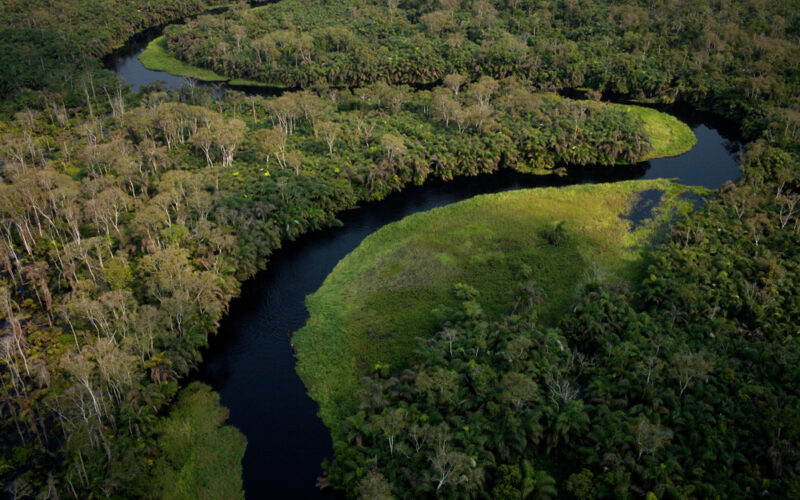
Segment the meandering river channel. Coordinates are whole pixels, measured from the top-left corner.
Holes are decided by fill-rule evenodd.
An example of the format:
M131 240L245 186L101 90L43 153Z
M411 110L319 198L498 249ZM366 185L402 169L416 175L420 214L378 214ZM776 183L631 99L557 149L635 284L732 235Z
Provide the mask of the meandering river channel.
M267 269L243 285L241 297L234 300L217 336L212 338L198 377L221 394L221 403L230 410L229 423L240 429L249 440L243 463L245 492L249 498L313 498L323 496L315 487L315 479L322 474L320 463L333 455L330 434L317 416L317 405L309 397L294 368L295 363L288 334L302 327L308 318L303 299L317 289L339 260L356 247L367 236L383 226L413 213L456 202L481 194L515 189L636 179L677 178L680 183L715 188L741 175L735 160L740 145L733 134L708 116L676 107L671 111L692 127L699 142L692 150L679 157L654 160L633 166L570 168L567 176L533 176L505 170L494 174L459 178L449 182L431 181L422 186L411 186L378 202L368 203L339 215L344 226L306 235L286 245L272 257ZM153 29L136 36L124 47L106 59L106 64L135 88L162 80L168 88L177 88L185 82L182 78L148 70L136 59L148 42L160 34L161 29Z

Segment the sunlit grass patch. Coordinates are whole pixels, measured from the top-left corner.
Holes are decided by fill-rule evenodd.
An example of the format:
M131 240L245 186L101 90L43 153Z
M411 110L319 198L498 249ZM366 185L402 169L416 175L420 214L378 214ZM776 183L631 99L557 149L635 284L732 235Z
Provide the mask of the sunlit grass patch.
M689 126L672 115L651 108L640 106L625 106L626 110L643 121L646 135L650 138L652 149L648 155L641 160L647 160L655 158L677 156L689 151L696 143L697 139Z
M512 289L521 278L522 267L528 267L537 286L543 289L547 297L541 308L541 321L554 324L568 309L582 282L598 273L609 279L639 282L643 271L641 253L667 209L678 205L677 195L687 189L662 180L524 190L485 195L411 216L384 227L366 239L337 265L318 291L306 299L311 319L294 337L298 355L297 369L314 399L320 403L322 418L335 432L345 416L354 413L354 395L361 377L379 365L403 366L413 362L416 338L433 335L438 325L434 309L458 304L452 292L455 283L464 283L476 288L489 319L509 313L513 303ZM630 231L630 222L618 216L629 211L640 192L653 189L664 191L662 210L656 210L651 220ZM551 235L556 223L563 229L563 235L555 245Z
M204 81L227 81L227 78L212 71L187 64L169 54L165 45L165 40L163 36L155 39L150 42L145 50L139 55L139 59L146 68L153 71L163 71L173 75L193 78Z

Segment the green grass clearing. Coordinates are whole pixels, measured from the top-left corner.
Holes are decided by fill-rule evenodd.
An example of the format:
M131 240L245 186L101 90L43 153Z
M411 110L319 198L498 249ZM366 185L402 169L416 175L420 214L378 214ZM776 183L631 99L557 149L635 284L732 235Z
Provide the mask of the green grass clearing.
M212 71L187 64L169 54L164 43L164 36L152 40L138 58L147 69L154 71L163 71L176 76L183 76L199 80L212 82L227 81L227 77L218 74Z
M512 296L509 292L518 280L523 263L531 268L538 286L548 295L542 307L542 321L553 324L566 312L582 282L591 274L599 271L606 277L638 282L643 271L641 251L672 208L688 208L689 203L676 200L679 194L689 189L662 179L515 191L482 196L410 216L380 229L337 264L318 291L306 298L310 317L305 327L294 335L298 361L297 370L315 400L319 402L322 419L336 433L340 422L354 412L354 395L361 377L369 373L377 363L399 367L413 362L416 338L434 335L438 326L432 311L441 306L457 306L452 290L455 283L466 283L480 291L479 299L490 319L511 311ZM633 207L638 193L651 189L664 190L661 208L655 210L653 219L630 232L630 222L619 217ZM562 220L567 235L559 247L551 245L543 234Z
M285 88L280 84L267 84L257 81L237 78L232 80L225 76L210 70L188 64L171 55L165 45L165 38L161 36L151 41L146 48L138 57L141 63L148 69L154 71L163 71L175 76L182 76L208 82L226 82L233 86L241 86L275 88Z
M697 140L690 127L685 123L673 116L648 107L625 105L625 109L644 122L645 134L649 137L653 149L643 160L666 157L678 156L688 151L696 144Z

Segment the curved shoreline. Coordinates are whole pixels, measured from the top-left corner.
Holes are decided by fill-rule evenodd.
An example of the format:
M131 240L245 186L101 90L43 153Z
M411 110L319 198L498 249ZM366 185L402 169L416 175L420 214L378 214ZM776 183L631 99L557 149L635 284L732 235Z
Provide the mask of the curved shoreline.
M649 164L596 168L572 168L564 178L552 173L545 176L525 174L505 169L489 174L458 177L450 181L431 179L421 186L411 185L391 193L381 201L361 202L357 208L337 213L342 226L307 233L286 244L272 255L268 268L244 283L240 296L232 302L229 315L224 318L217 335L211 338L198 377L221 394L221 403L230 410L229 425L234 425L247 436L249 444L243 463L245 489L250 497L322 498L323 494L314 488L314 481L321 472L320 463L323 458L332 458L331 432L319 418L319 407L308 395L308 391L295 370L296 362L287 332L299 330L310 317L305 305L306 296L316 291L338 262L368 236L387 224L412 214L484 194L527 188L646 179L681 177L684 183L716 188L728 179L735 180L740 174L732 151L726 147L727 140L714 130L687 117L693 125L699 146L681 157L652 160ZM707 163L708 156L716 159L714 173L694 167ZM279 457L273 452L282 449Z
M485 194L408 216L379 228L339 261L318 290L305 299L310 319L293 337L297 353L297 372L320 407L320 414L337 438L347 418L356 412L355 394L374 366L390 366L397 371L415 363L416 338L431 336L437 327L436 318L427 311L432 307L458 307L452 288L459 282L476 288L489 319L507 314L511 303L507 287L513 283L521 267L529 266L530 276L545 293L540 312L542 322L550 326L566 312L584 275L595 265L607 279L621 280L633 285L643 276L642 251L653 242L657 231L679 211L691 210L692 202L682 197L686 193L705 194L706 189L683 186L661 179L535 188ZM637 199L648 191L662 192L659 203L646 222L636 227L622 215L629 215ZM564 241L548 245L546 235L554 220L563 223Z
M305 234L299 243L285 243L283 251L272 256L268 270L245 282L241 295L231 303L232 311L225 319L217 336L210 339L211 345L200 368L202 379L210 383L221 394L222 404L231 410L229 423L242 430L251 442L243 463L246 492L254 496L280 488L283 496L315 496L319 494L313 487L313 480L319 473L320 459L331 454L330 433L317 416L319 409L307 393L294 368L294 360L286 332L301 327L308 315L304 305L305 294L315 291L328 272L320 259L330 260L331 267L367 234L398 217L479 194L517 188L590 182L606 182L621 179L684 176L674 169L663 168L659 165L704 164L692 158L701 151L693 150L680 160L665 158L654 162L603 168L571 168L566 177L559 177L552 172L545 176L529 176L502 170L479 178L463 177L451 182L427 181L424 187L408 186L377 203L362 203L363 207L336 215L346 224L344 229L332 229ZM693 180L695 184L720 185L717 180ZM291 453L276 457L274 449L286 450L294 446ZM699 127L699 139L714 137L706 135L707 127ZM721 174L729 179L734 174L732 170ZM403 210L397 210L397 203L403 204Z
M644 130L652 146L652 150L637 161L642 162L654 159L678 156L690 151L696 145L697 140L688 125L671 114L648 107L631 104L620 104L611 102L606 104L619 107L632 114L644 124ZM143 51L138 54L138 59L147 71L164 72L174 76L190 78L209 83L223 83L232 87L241 87L257 91L262 89L274 92L292 91L291 89L245 80L229 78L206 69L189 65L170 55L164 46L164 35L152 39ZM585 101L589 107L598 105L598 101Z
M161 71L166 72L174 76L180 76L194 79L206 82L228 82L229 78L219 75L212 71L202 68L189 65L171 56L164 45L165 37L162 35L150 41L144 51L137 56L146 69L153 71Z
M165 36L160 35L149 42L146 47L137 57L144 67L151 71L164 72L174 76L190 78L203 82L214 83L222 82L233 87L259 88L272 89L288 89L280 85L275 84L271 85L255 81L236 78L232 79L228 77L207 69L186 63L169 54L164 44Z

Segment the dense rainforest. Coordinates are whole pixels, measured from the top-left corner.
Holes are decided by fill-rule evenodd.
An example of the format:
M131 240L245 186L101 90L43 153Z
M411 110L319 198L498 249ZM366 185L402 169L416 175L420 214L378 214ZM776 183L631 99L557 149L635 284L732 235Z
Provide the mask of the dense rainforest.
M216 4L225 3L218 0L180 0L176 1L164 0L135 1L127 0L47 0L7 0L0 5L0 17L3 23L0 29L0 61L4 70L0 73L0 95L15 94L13 99L4 100L3 104L13 109L26 99L26 90L58 92L76 87L75 80L86 74L108 78L108 73L102 76L93 74L101 67L97 58L106 55L141 30L200 13Z
M255 9L234 9L222 16L203 16L166 30L166 47L180 59L230 76L295 87L323 81L334 86L357 86L380 80L417 85L435 83L456 72L464 77L446 79L454 85L486 75L498 78L515 75L546 88L588 88L614 95L655 97L667 102L678 98L714 104L717 109L739 108L764 96L781 108L798 97L797 67L799 26L793 1L770 6L762 2L661 1L657 2L602 2L518 0L461 2L453 0L319 2L311 9L308 1L291 0ZM772 108L777 122L796 120Z
M726 186L696 215L677 221L665 241L650 252L648 278L633 291L605 283L588 283L570 315L556 326L537 322L535 297L519 299L527 306L500 321L487 321L468 286L459 290L466 307L443 316L446 337L421 342L418 363L404 371L379 370L344 435L336 436L337 459L328 468L333 485L366 498L431 495L515 498L536 496L799 497L800 373L798 369L798 199L800 20L798 2L718 1L303 2L288 0L255 11L236 6L221 17L202 17L166 31L168 49L186 60L224 73L304 89L271 98L193 86L170 92L154 84L134 94L98 61L136 31L204 11L199 1L5 1L0 8L0 96L0 329L0 482L11 497L240 497L244 436L228 426L217 396L200 383L179 389L243 281L264 267L281 242L336 222L335 213L431 176L446 178L510 167L525 171L585 164L630 163L647 157L653 148L638 117L610 104L562 99L545 91L584 86L594 100L604 95L693 104L735 121L748 144L741 160L744 178Z

